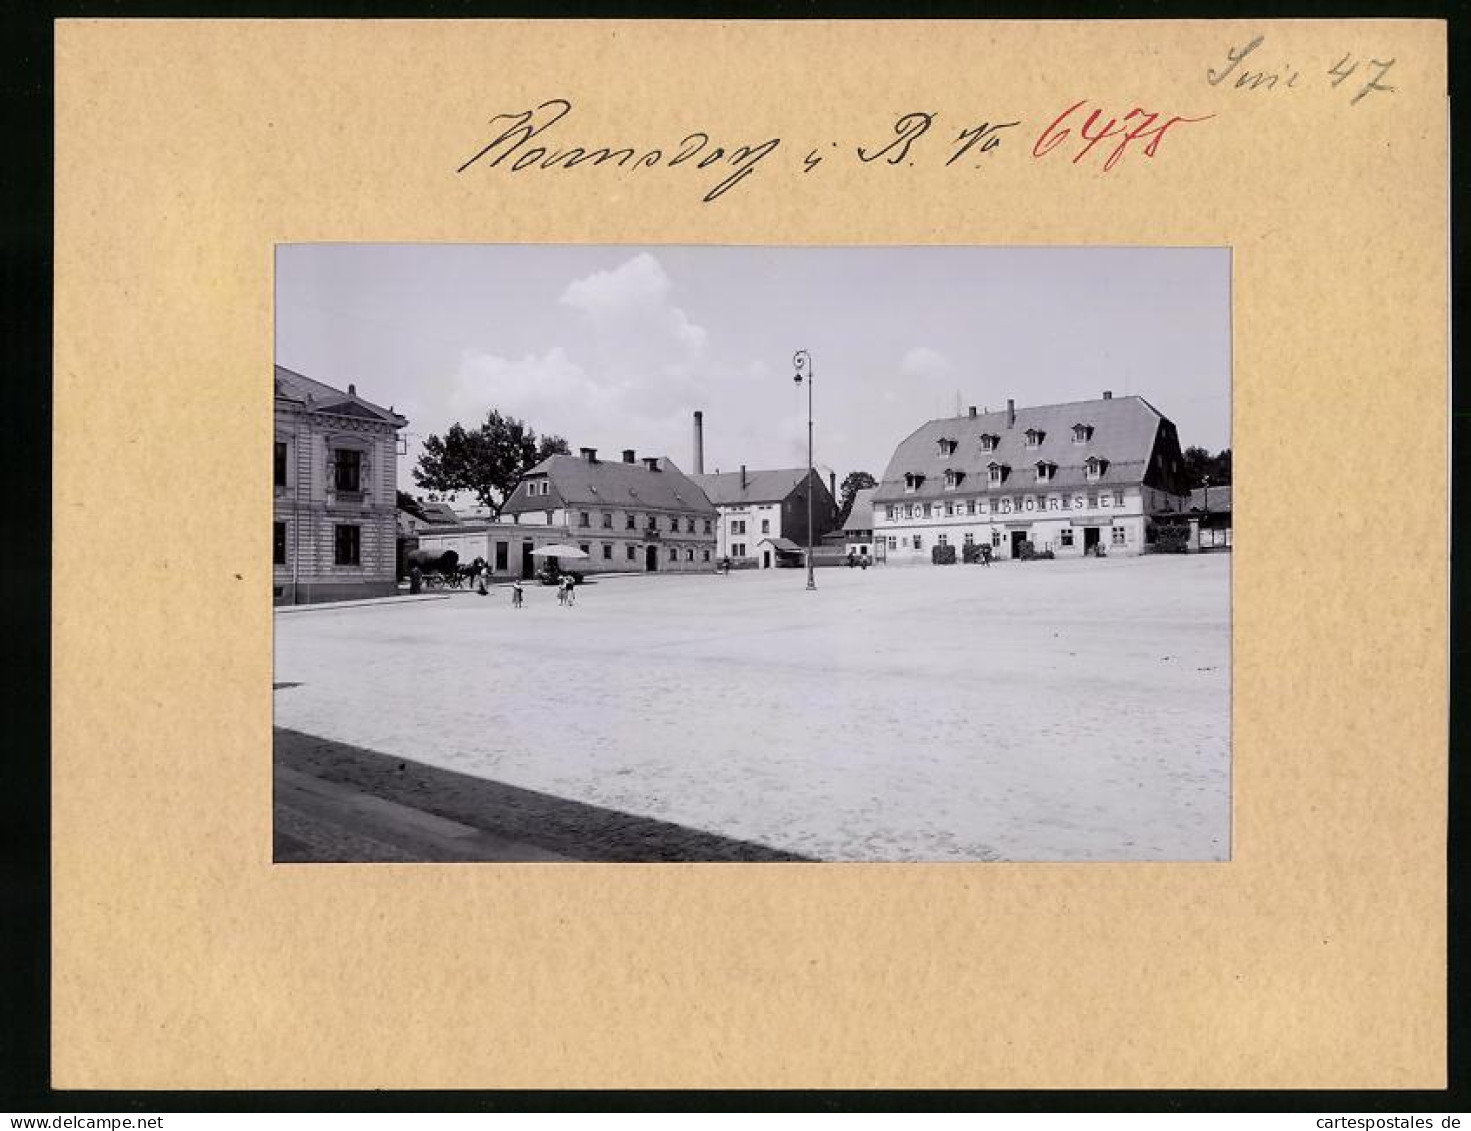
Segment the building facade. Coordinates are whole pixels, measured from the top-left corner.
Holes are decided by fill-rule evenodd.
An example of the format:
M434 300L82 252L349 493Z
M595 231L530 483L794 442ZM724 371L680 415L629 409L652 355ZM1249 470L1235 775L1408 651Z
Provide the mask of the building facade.
M390 595L396 591L397 508L396 484L398 431L408 423L404 417L358 397L352 384L345 392L277 365L274 372L274 466L273 599L278 605Z
M580 572L710 572L716 565L716 510L699 486L666 457L636 458L634 450L625 450L618 461L599 460L595 449L583 448L578 456L553 455L527 472L501 511L504 522L485 525L490 551L483 554L495 574L528 576L534 548L557 541L576 545L589 555L588 560L561 563ZM504 565L500 546L505 543ZM469 523L460 533L470 533Z
M1005 411L931 420L899 444L872 499L874 540L889 562L931 561L934 546L953 546L959 561L966 545L990 545L993 558L1007 559L1051 550L1057 556L1146 553L1153 541L1155 516L1178 515L1189 507L1180 447L1174 424L1140 396L1116 398L1106 391L1099 400L1018 409L1010 400Z
M823 535L836 528L838 508L831 492L816 472L803 468L748 471L743 465L739 471L691 476L719 511L716 552L719 558L728 558L740 565L774 568L793 553L804 554L808 538L808 493L811 492L813 543L819 542Z
M855 493L852 507L843 527L843 543L848 554L858 557L872 557L874 542L874 514L873 499L879 488L861 488Z

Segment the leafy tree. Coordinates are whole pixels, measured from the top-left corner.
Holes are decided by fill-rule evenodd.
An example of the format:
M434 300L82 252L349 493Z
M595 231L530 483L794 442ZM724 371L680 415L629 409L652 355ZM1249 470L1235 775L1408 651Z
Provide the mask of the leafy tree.
M1184 469L1188 487L1193 489L1202 487L1208 477L1212 487L1231 484L1232 457L1230 448L1213 455L1203 448L1196 446L1185 448L1183 453Z
M838 528L842 527L850 516L858 490L879 486L877 481L869 472L858 470L849 473L840 484L841 505L837 523Z
M469 431L456 421L442 436L433 433L425 441L412 477L419 486L440 493L469 492L497 518L506 501L526 471L551 454L570 454L566 439L552 435L538 437L525 422L491 409L478 428Z

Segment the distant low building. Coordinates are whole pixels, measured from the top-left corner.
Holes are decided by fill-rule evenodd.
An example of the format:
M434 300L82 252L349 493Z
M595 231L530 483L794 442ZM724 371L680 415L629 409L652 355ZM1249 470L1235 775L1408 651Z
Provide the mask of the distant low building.
M878 487L860 489L855 493L853 505L843 527L844 543L848 553L861 557L872 556L874 525L874 514L873 499Z
M803 468L748 471L743 465L738 472L717 473L692 476L718 510L717 555L742 564L771 568L784 564L784 556L790 555L787 545L800 547L804 554L808 536L808 492L811 491L813 543L837 527L837 505L828 487L816 472Z
M1174 424L1140 396L1114 397L1106 391L1099 400L1020 408L1008 401L1006 411L930 420L899 444L873 497L875 534L889 561L930 561L934 546L953 546L959 558L965 545L991 545L993 555L1004 560L1050 550L1059 557L1093 553L1132 554L1146 552L1154 541L1156 520L1179 519L1187 504L1182 455Z
M1232 487L1228 484L1192 489L1189 502L1192 530L1192 546L1197 550L1226 549L1232 547Z
M274 369L273 597L276 604L292 604L387 595L396 592L396 547L397 543L396 468L398 431L408 423L405 417L359 397L351 383L345 392L278 365Z

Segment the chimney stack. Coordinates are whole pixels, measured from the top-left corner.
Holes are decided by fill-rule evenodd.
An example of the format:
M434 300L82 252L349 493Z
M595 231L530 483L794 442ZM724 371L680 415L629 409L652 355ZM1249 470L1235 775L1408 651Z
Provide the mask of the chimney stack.
M694 438L693 461L693 474L703 474L703 413L697 409L693 414L693 434Z
M1103 400L1112 400L1112 390L1103 390Z
M648 470L652 472L656 472L660 470L658 457L644 457L643 462Z
M740 470L740 484L743 491L747 486L747 470L746 465L742 464Z
M971 405L968 412L969 418L973 419L977 417L977 406Z
M583 447L578 450L582 458L589 463L596 463L596 448Z
M830 470L829 475L829 481L830 493L835 500L837 496L837 490L835 472Z
M623 463L632 464L636 462L635 449L625 449L622 453Z
M1013 427L1015 422L1015 403L1013 398L1007 398L1007 408L1006 425L1008 429Z

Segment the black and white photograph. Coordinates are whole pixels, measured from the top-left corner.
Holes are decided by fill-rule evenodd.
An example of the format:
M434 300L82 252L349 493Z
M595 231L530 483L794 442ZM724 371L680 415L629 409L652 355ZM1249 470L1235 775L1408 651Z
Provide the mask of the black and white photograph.
M274 859L277 863L1218 862L1231 859L1231 251L1217 247L397 245L281 244L275 252L274 433Z

